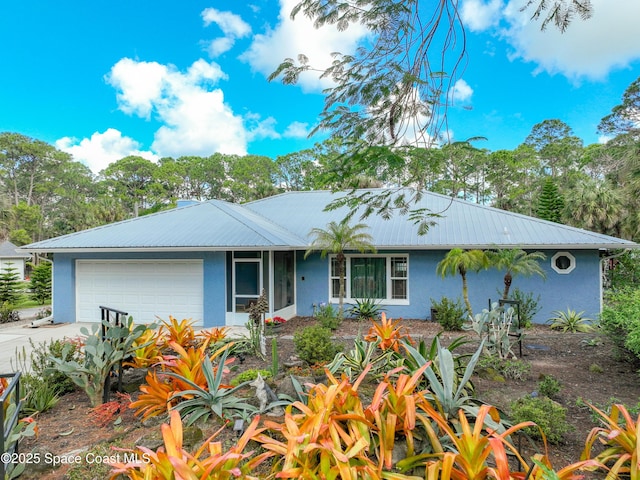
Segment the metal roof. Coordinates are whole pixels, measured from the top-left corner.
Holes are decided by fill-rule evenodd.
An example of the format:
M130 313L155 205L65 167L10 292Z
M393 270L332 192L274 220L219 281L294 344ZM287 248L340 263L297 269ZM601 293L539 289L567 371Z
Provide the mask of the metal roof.
M0 258L28 258L31 256L28 254L23 252L19 252L17 246L9 241L5 241L0 244Z
M325 212L326 205L345 193L333 194L327 191L287 192L243 205L213 200L124 221L39 242L22 247L22 251L82 251L217 250L263 248L272 249L305 248L310 242L309 233L312 228L323 228L331 221L341 222L347 212L346 208ZM425 235L418 235L418 227L405 216L395 212L388 221L374 214L360 221L357 216L352 220L367 224L378 249L432 249L512 247L541 249L548 248L596 249L637 248L638 244L617 238L472 203L437 194L425 192L414 208L424 208L442 215Z
M123 221L42 241L21 248L28 251L77 251L88 250L92 251L181 250L225 250L233 248L285 248L305 242L289 231L275 224L242 206L218 200L204 202Z
M434 219L435 225L431 226L426 235L419 235L417 225L397 211L387 220L375 215L360 220L357 213L352 221L367 224L374 243L378 248L394 248L449 249L453 247L470 248L513 247L528 248L561 248L588 249L635 248L639 246L633 242L568 226L469 202L425 191L421 198L411 209L424 208L443 217ZM347 207L325 212L324 207L333 200L346 196L344 192L334 194L327 191L310 191L306 192L291 192L249 203L244 206L282 225L300 237L307 238L310 230L315 227L323 228L331 221L341 221L348 212ZM356 195L366 191L359 190ZM375 189L368 191L376 193Z

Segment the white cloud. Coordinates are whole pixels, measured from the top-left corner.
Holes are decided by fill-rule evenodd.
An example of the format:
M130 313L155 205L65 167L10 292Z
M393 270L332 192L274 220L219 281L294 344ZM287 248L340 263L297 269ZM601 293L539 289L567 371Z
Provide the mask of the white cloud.
M210 42L208 49L211 56L215 57L231 49L237 38L242 38L251 34L251 26L244 21L241 17L231 12L220 11L214 8L206 8L201 14L205 26L209 26L210 24L214 23L223 31L224 37L216 39Z
M452 94L452 98L454 102L466 102L471 99L473 94L473 90L464 79L459 79L454 83Z
M82 139L79 143L76 138L64 137L56 141L55 145L58 149L71 154L75 160L85 163L93 173L98 173L110 164L127 156L132 155L139 156L155 162L159 157L151 152L139 150L140 144L129 137L123 136L121 132L112 128L108 128L104 133L96 132L89 138Z
M235 114L225 102L222 89L212 87L226 76L216 63L209 63L201 59L193 63L184 73L169 65L162 65L155 62L139 62L126 58L121 60L112 68L106 80L118 91L117 96L119 107L123 112L149 118L152 112L158 121L164 124L156 132L152 149L162 156L198 155L207 156L215 152L242 155L246 154L247 135L241 117Z
M307 138L310 132L308 123L298 122L299 121L294 121L286 128L284 133L284 137L291 138Z
M551 74L559 73L576 80L582 77L599 80L604 79L611 70L627 67L631 61L640 59L640 31L637 27L637 20L640 16L640 2L624 0L592 0L594 11L593 17L585 22L576 17L564 34L559 33L551 24L544 32L540 32L540 23L530 21L531 11L520 12L522 1L512 0L505 10L505 18L510 26L502 33L515 50L511 57L538 64L536 72L545 71Z
M261 118L258 114L250 114L244 115L248 131L247 135L249 141L268 138L271 139L280 139L281 135L275 129L277 122L275 118L269 117L263 120Z
M460 14L463 24L471 31L482 31L498 25L504 5L502 0L490 0L487 4L482 0L466 0L461 6Z
M253 42L248 51L243 54L241 58L249 63L252 69L268 77L285 58L292 58L297 59L299 54L304 54L309 60L309 65L315 68L323 69L329 67L333 59L331 53L335 52L346 53L353 53L359 41L366 37L367 33L366 29L358 24L351 24L347 30L339 31L333 26L328 25L317 29L313 26L313 22L301 13L297 15L295 21L290 18L290 12L300 0L280 0L281 7L279 17L279 23L275 29L254 36ZM327 78L320 80L318 72L305 72L300 76L299 84L305 92L318 91L331 85L331 80Z

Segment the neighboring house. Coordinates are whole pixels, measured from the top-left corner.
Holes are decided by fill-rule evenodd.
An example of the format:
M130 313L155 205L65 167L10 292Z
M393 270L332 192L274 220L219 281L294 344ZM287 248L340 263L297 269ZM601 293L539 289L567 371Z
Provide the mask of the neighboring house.
M137 322L152 322L158 317L192 318L199 326L243 325L248 317L247 308L265 288L272 314L287 317L312 315L314 306L322 302L337 303L336 273L331 258L321 259L318 253L304 259L312 227L325 228L330 221L342 221L346 210L324 211L325 206L338 196L326 191L289 192L242 205L216 200L197 203L39 242L23 247L27 252L54 253L53 316L57 322L99 321L101 305L129 312ZM601 309L603 264L610 250L637 248L635 243L616 238L426 192L418 206L443 213L426 235L418 235L418 227L405 216L394 214L388 221L374 215L365 220L379 252L373 254L348 253L346 303L358 298L378 297L390 317L428 318L432 299L461 296L460 277L442 278L436 275L436 266L452 247L477 248L516 247L547 254L543 267L548 277L514 278L513 288L540 295L541 311L536 320L543 323L554 310L572 308L594 317ZM498 299L504 273L493 270L468 275L471 302L476 311L486 307L488 298Z
M5 241L0 244L0 273L4 273L6 269L10 268L14 269L20 280L25 280L26 263L32 256L19 250L17 246L8 241Z

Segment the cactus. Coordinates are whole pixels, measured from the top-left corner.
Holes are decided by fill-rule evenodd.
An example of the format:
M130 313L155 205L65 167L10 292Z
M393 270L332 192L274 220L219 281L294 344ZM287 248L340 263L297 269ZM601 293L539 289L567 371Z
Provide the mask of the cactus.
M78 386L83 389L88 396L93 408L103 403L105 384L113 368L140 346L134 346L134 343L148 327L144 325L138 325L133 328L133 320L130 316L123 326L115 326L103 321L106 327L104 338L100 335L100 324L93 325L91 333L84 327L80 331L86 336L84 350L84 360L81 364L75 360L67 360L67 350L73 347L69 344L63 348L62 358L49 356L49 360L54 364L54 369L65 374Z
M279 370L278 357L277 338L273 337L275 338L272 338L272 359L271 370L272 376L274 379L277 375Z

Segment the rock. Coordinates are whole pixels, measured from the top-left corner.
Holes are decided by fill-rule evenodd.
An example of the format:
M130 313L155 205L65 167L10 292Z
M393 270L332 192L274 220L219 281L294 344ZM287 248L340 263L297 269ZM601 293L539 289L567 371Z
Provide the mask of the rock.
M283 362L284 367L289 368L304 366L305 363L296 356L294 355L293 355Z
M276 385L276 390L278 394L285 395L291 398L295 401L299 400L298 399L298 395L291 379L291 375L285 377L280 381ZM311 377L293 376L300 384L306 390L305 384L310 383L315 383L313 378Z
M160 430L158 429L149 432L138 438L134 443L136 446L140 446L145 447L153 451L155 451L160 447L164 445L164 441Z

